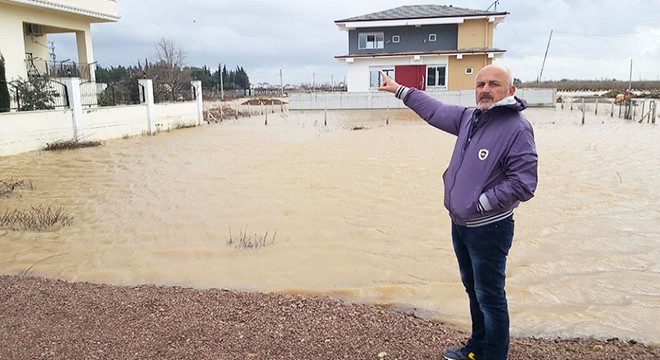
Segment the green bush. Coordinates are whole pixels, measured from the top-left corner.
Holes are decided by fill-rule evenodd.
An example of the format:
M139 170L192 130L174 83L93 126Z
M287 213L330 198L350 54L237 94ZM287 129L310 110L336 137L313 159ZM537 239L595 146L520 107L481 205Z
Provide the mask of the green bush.
M51 88L49 83L50 81L46 76L31 76L28 80L20 79L16 82L16 87L18 95L19 111L47 110L51 110L55 108L54 103L55 97L59 95L58 92Z
M0 53L0 112L8 112L10 109L10 96L6 79L6 75L5 62L4 57Z

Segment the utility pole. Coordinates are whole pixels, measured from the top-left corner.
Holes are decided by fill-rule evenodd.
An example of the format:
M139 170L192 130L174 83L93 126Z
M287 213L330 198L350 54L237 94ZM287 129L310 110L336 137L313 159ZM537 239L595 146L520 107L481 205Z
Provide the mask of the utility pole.
M315 92L315 73L313 73L313 77L312 88L312 92Z
M279 72L280 80L280 86L281 94L282 98L284 96L283 85L283 77L282 70L281 68Z
M552 38L553 30L551 30L547 45L542 65L540 72L539 77L537 80L537 84L538 83L541 81L542 75L548 52L550 44L551 38Z
M630 67L629 84L628 91L630 92L632 90L632 86L631 84L632 80L633 66L633 61L631 58L630 63Z

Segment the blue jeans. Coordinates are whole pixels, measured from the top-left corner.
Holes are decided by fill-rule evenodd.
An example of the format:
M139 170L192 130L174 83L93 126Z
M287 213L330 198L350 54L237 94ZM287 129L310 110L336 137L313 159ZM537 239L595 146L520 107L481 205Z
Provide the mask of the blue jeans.
M509 348L509 318L505 288L505 280L506 260L512 243L514 231L514 224L513 215L497 222L479 227L466 227L452 223L452 238L454 250L457 258L462 281L469 298L470 310L472 325L472 335L466 346L476 355L479 360L506 360Z

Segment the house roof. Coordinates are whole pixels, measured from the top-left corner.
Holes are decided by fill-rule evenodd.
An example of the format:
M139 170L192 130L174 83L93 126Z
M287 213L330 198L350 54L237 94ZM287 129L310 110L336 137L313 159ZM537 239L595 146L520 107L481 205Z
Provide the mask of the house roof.
M116 1L100 3L106 5L98 9L98 3L84 3L79 6L77 4L71 5L62 3L67 3L67 1L62 1L30 0L0 0L0 4L7 3L11 5L35 7L41 10L46 9L80 15L84 16L89 18L91 22L117 22L120 18L117 13L117 5ZM73 1L68 1L70 3Z
M509 14L506 12L499 12L455 7L451 5L408 5L386 10L335 21L335 23L370 21L402 20L411 19L441 18L462 17L495 16L503 16Z

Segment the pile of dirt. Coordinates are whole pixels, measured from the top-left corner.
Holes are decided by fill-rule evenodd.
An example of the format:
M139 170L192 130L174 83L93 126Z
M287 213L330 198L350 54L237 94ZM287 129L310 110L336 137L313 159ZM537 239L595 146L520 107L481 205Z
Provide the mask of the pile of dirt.
M279 99L273 98L254 98L246 101L241 104L244 105L280 105L285 104L287 103Z

